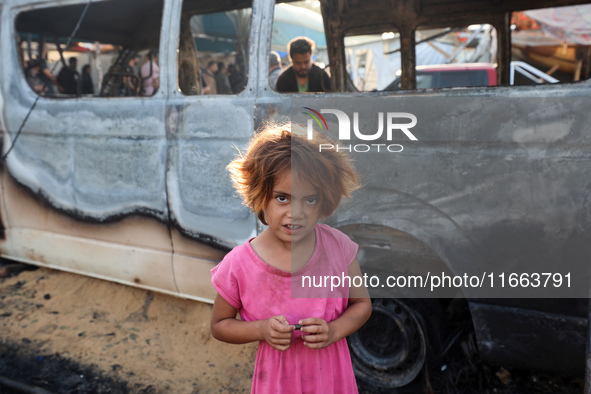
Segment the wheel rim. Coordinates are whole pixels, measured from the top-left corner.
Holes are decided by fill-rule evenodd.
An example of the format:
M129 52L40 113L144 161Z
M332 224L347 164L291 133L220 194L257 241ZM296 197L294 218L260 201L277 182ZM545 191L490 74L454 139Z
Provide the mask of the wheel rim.
M425 337L420 318L407 306L397 299L374 300L372 316L369 321L358 331L349 337L349 342L353 356L355 369L358 374L373 381L378 381L381 386L388 388L402 387L415 379L420 372L425 361L426 347Z

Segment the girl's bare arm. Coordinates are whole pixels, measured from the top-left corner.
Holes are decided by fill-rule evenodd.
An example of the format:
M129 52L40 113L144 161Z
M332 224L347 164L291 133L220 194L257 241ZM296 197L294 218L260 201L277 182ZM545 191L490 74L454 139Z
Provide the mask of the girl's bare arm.
M371 302L368 291L365 287L352 287L350 290L350 296L347 309L340 317L329 323L322 319L318 318L309 318L301 320L299 323L303 325L301 331L311 334L302 337L307 347L312 348L323 348L355 332L369 319L372 309ZM348 275L352 278L356 276L361 276L358 260L356 259L350 265L348 269Z
M212 313L211 328L212 335L218 340L235 344L242 344L251 342L264 340L277 350L284 351L289 348L291 341L291 336L294 329L294 325L289 325L285 316L274 316L266 320L260 320L248 322L236 319L237 310L218 294L215 300Z

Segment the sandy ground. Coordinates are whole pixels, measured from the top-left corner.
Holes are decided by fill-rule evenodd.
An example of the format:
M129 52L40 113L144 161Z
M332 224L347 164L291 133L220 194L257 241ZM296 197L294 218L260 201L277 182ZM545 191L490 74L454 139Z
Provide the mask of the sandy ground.
M0 278L0 375L57 393L147 393L237 393L250 391L256 348L256 344L242 345L231 345L220 342L211 337L209 326L212 305L182 299L69 273L40 268L33 271L26 271L9 278ZM449 381L470 379L460 385L452 384L453 390L446 389L440 392L479 394L552 393L576 394L583 391L583 380L559 377L528 371L509 371L499 366L483 365L478 376L467 376L454 372ZM0 394L12 393L0 384Z
M0 279L0 339L5 355L9 350L28 355L36 365L20 367L31 371L54 359L69 360L81 371L86 371L87 378L79 371L81 383L69 382L76 392L84 392L89 383L84 381L92 374L94 380L103 380L102 390L94 387L87 392L108 391L111 384L111 392L188 393L203 392L249 392L254 364L256 345L230 345L215 340L210 332L211 305L182 299L82 276L42 268L32 271L25 271L14 277ZM50 389L52 376L17 375L11 378L29 379L27 383ZM4 369L10 369L6 363L17 363L13 354L10 361L5 360ZM0 365L0 375L7 377Z

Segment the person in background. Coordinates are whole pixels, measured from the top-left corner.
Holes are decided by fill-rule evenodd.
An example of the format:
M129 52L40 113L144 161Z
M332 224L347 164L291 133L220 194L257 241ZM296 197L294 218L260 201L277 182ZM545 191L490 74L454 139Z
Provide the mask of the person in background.
M49 68L47 64L48 48L44 45L43 45L40 58L38 58L40 66L40 77L43 82L44 88L44 93L47 95L53 95L56 93L54 87L57 87L60 92L64 90L57 81Z
M229 78L227 72L226 66L225 66L224 62L218 62L217 64L218 70L215 74L216 85L218 94L232 94L232 90L230 84Z
M62 67L57 77L57 81L61 86L63 88L62 93L72 95L80 95L80 76L77 70L77 59L74 57L70 57L68 60L68 65Z
M247 77L244 69L237 63L228 65L228 70L230 83L233 93L240 93L245 88L247 81Z
M91 77L91 67L88 63L82 68L81 87L81 93L84 94L94 94L94 84Z
M158 90L159 86L159 82L160 72L158 64L158 55L155 51L151 51L146 58L146 60L142 66L141 65L140 74L143 82L142 87L142 96L151 96Z
M47 92L48 88L44 86L44 82L41 76L41 62L37 59L33 59L28 62L27 67L27 81L32 89L39 95L43 95Z
M281 60L279 54L275 51L271 51L269 63L269 80L270 86L274 89L276 89L277 80L280 74L282 73L283 69L281 65Z
M128 62L123 71L125 73L130 75L128 76L124 76L122 79L123 82L121 87L120 96L137 96L139 92L139 78L130 76L133 75L137 76L135 68L140 59L140 54L134 54L129 58Z
M330 77L324 70L312 63L312 57L315 46L314 42L308 38L304 37L296 37L288 43L288 51L292 65L283 72L278 78L276 88L280 92L325 92L330 90Z
M202 70L203 89L203 94L208 94L213 95L217 94L217 89L215 75L217 71L218 67L215 61L212 60L208 62L207 67Z

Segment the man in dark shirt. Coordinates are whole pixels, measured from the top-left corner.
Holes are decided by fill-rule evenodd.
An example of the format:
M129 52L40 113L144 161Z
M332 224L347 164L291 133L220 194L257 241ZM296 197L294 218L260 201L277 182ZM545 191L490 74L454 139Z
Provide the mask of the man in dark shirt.
M225 63L223 62L217 62L218 70L215 74L215 78L217 91L217 94L232 94L232 91Z
M325 92L330 90L330 78L324 70L312 63L312 56L315 45L313 41L305 37L298 37L288 42L288 50L292 65L288 68L278 77L276 88L278 92Z
M69 59L69 66L64 66L58 75L57 80L62 87L65 94L78 95L80 91L80 76L77 70L77 60L74 56Z

